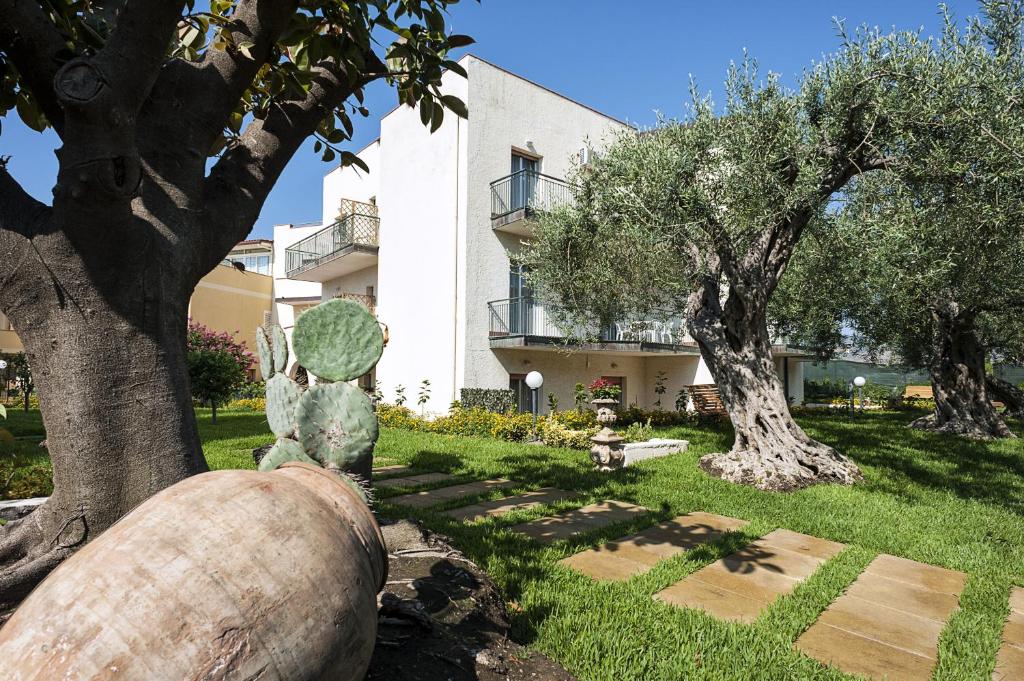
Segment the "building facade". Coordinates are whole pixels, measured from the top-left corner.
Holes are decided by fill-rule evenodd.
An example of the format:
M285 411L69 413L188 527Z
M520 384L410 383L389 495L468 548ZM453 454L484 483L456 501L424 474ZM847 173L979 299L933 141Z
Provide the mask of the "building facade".
M469 54L460 60L469 78L446 73L441 91L460 97L469 106L469 120L448 113L434 134L422 125L418 111L402 105L382 118L380 137L357 154L371 170L368 174L353 167L333 169L324 179L322 221L315 225L277 225L274 233L277 318L289 334L296 312L315 302L343 296L365 302L389 329L389 343L374 375L363 378L365 385L375 384L388 402L400 387L414 403L423 379L430 380L429 412L444 413L465 387L517 389L526 405L525 375L534 369L544 374L543 403L551 392L563 407L572 404L574 385L605 377L623 386L623 403L651 407L660 397L653 392L661 374L666 387L661 406L673 408L678 391L688 385L714 383L696 345L684 334L679 320L630 320L581 333L566 333L544 302L534 299L527 279L515 264L515 255L531 237L535 210L573 199L573 190L564 180L574 164L585 163L614 136L630 126ZM776 363L794 402L802 398L802 371L798 353L776 347ZM566 345L567 336L587 338L585 342Z

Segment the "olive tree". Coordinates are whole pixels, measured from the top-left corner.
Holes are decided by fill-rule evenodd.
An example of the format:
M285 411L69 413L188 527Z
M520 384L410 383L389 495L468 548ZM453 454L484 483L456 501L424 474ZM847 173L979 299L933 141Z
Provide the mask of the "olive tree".
M445 32L445 11L457 0L210 0L207 11L196 11L191 0L95 0L91 2L0 1L0 113L16 113L33 129L53 128L61 142L51 205L27 195L13 175L18 159L0 161L0 308L20 335L33 370L53 465L54 491L48 502L26 519L0 528L0 601L15 599L69 554L155 492L205 469L187 378L185 344L188 301L197 282L249 233L270 191L290 159L307 140L328 161L362 164L339 146L352 135L354 116L369 114L362 105L363 89L374 80L394 85L401 103L420 106L423 120L436 130L447 108L465 116L464 104L439 90L443 71L463 71L447 54L472 40Z
M590 321L602 322L626 314L646 314L659 309L681 313L716 382L736 433L732 451L704 456L700 466L713 475L764 489L790 490L821 482L852 483L861 477L857 466L846 456L808 436L792 419L771 354L773 339L768 326L769 303L799 243L818 221L834 195L858 174L882 168L889 162L887 143L894 110L901 105L900 81L890 75L920 49L913 35L887 36L866 32L847 39L841 51L807 70L797 91L787 91L773 74L761 80L751 59L731 69L725 87L727 98L720 112L710 100L694 94L691 108L682 120L663 120L654 129L617 136L592 164L574 175L579 197L575 203L541 216L537 239L525 255L540 293Z
M906 122L899 141L907 162L893 164L884 171L857 178L847 190L842 207L829 217L835 228L828 242L813 243L800 254L788 298L800 301L803 312L790 315L812 335L825 336L830 322L848 327L854 345L875 355L888 355L902 364L929 370L935 401L934 413L911 424L916 427L980 438L1009 437L1013 433L991 404L992 390L1011 405L1016 397L1012 387L986 375L986 360L999 354L1015 355L1022 343L1020 318L1024 310L1024 113L1021 109L1024 83L1020 46L1021 3L989 2L985 21L973 21L960 32L948 17L943 35L931 45L927 57L905 74L929 101L926 110ZM821 290L832 292L832 301L820 299ZM835 313L832 321L821 313L830 308ZM806 314L817 307L817 318Z

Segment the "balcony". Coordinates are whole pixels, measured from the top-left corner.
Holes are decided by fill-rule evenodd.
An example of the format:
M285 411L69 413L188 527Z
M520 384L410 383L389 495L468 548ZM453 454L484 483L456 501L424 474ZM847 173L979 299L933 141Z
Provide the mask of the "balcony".
M288 278L297 280L323 282L375 265L378 257L379 233L379 219L375 205L345 200L342 204L342 214L338 221L285 249L285 270Z
M699 354L696 346L685 333L682 320L678 318L618 321L601 328L596 325L590 326L565 327L555 307L546 305L531 298L512 298L488 302L490 344L492 348L511 348L534 347L552 349L568 345L591 351L611 350L635 354Z
M491 183L491 207L492 229L525 236L530 236L529 217L538 210L547 210L573 201L575 197L575 188L562 180L531 170L520 170Z

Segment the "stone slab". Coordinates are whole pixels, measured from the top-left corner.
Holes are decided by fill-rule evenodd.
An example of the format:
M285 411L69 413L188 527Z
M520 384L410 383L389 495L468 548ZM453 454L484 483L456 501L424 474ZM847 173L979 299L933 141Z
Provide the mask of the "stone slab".
M992 677L994 681L1008 681L1020 679L1024 679L1024 588L1016 587L1011 590L1010 599L1010 613L1004 628L1002 643L998 653L994 672Z
M789 593L827 560L841 551L844 545L779 528L739 550L705 567L655 595L657 599L678 606L704 610L713 616L723 619L748 623L754 621L765 607L781 596Z
M388 465L373 468L372 471L375 476L380 475L395 476L395 475L408 473L411 469L409 466L398 464Z
M708 513L695 512L680 516L638 533L609 542L599 547L583 551L560 561L564 565L581 572L597 580L625 580L648 571L660 561L682 553L700 544L716 539L726 532L746 526L746 521Z
M471 496L478 496L492 490L515 486L519 484L505 479L493 479L484 481L478 481L433 489L389 498L387 502L414 508L424 508L436 505L452 499Z
M411 488L442 481L450 480L456 477L446 473L438 473L434 472L417 475L391 478L379 481L374 481L374 486L381 488Z
M640 461L668 456L685 452L688 448L689 443L685 440L679 440L655 438L647 441L630 443L626 443L623 448L624 456L623 466L629 466Z
M511 529L543 543L547 543L566 539L578 533L594 530L607 525L631 520L649 511L644 507L620 501L603 501L555 516L547 517L515 525Z
M825 624L816 623L799 639L798 646L801 651L846 673L859 675L872 679L884 679L888 681L931 681L934 660Z
M543 488L538 490L528 492L518 495L483 502L443 512L443 514L457 520L472 522L488 517L500 516L512 511L527 509L573 497L576 493L555 488Z
M0 501L0 519L7 521L12 521L26 516L47 501L48 497L37 497L35 498Z
M959 595L966 581L966 574L883 554L877 556L845 593L825 610L816 622L797 640L796 647L803 652L848 674L858 674L874 679L930 679L938 654L939 637L949 618L958 607Z

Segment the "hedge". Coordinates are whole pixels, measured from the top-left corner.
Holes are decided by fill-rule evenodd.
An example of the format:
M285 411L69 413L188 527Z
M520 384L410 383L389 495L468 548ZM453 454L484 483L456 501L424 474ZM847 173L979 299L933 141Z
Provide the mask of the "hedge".
M460 392L460 402L463 409L481 409L498 414L505 414L516 410L517 404L515 391L507 389L462 388Z

